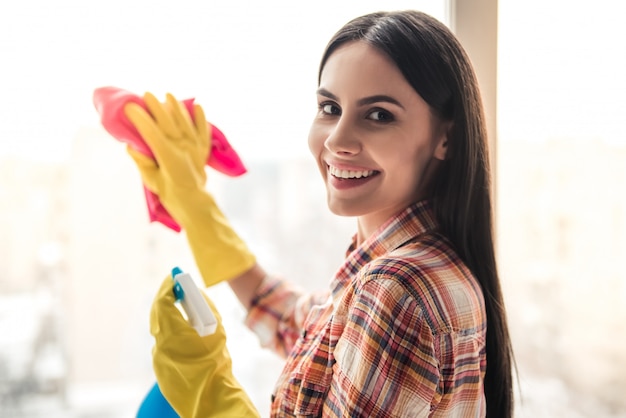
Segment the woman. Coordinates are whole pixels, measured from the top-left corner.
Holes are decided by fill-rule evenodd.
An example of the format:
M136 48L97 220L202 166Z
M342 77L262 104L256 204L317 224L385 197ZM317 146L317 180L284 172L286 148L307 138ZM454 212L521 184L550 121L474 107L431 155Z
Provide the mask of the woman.
M189 176L193 182L171 178L179 176L183 163L166 173L171 151L158 142L174 144L182 155L199 150L185 151L176 137L191 138L198 134L186 128L177 133L167 133L162 122L168 114L181 126L188 124L172 96L164 106L146 96L155 124L136 107L126 113L155 151L158 168L132 152L146 184L163 199L163 203L185 230L206 284L226 279L249 313L246 324L260 336L262 344L286 355L286 364L272 395L272 416L381 416L473 416L506 417L512 416L512 353L494 253L490 178L486 131L479 91L470 61L451 31L438 21L417 11L366 14L348 23L330 41L321 61L317 94L319 108L310 130L309 145L326 185L329 209L338 215L357 217L357 231L345 259L324 295L307 295L282 280L267 275L228 225L204 189L204 176ZM222 276L212 268L219 259L215 249L242 254L240 271ZM203 113L196 111L196 128Z

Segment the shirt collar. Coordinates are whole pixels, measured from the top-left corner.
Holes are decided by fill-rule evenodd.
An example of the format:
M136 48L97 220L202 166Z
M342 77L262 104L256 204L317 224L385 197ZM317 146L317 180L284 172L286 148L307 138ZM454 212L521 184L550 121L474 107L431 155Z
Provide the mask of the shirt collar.
M425 200L411 205L401 212L392 217L379 227L373 234L357 247L355 234L352 239L352 243L348 249L346 259L331 283L331 289L335 299L354 275L367 263L402 246L406 243L425 233L437 230L438 224L433 214L431 201Z

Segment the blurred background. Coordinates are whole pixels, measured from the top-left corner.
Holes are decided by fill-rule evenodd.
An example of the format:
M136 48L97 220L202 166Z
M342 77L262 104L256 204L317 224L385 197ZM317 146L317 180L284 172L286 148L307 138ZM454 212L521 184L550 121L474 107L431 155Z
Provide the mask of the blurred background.
M122 146L103 131L90 99L94 89L109 84L136 92L173 93L179 98L197 97L210 120L223 130L248 166L249 174L233 180L210 171L209 185L227 216L267 268L313 290L325 286L338 266L354 229L354 220L334 217L326 209L324 189L305 142L316 107L315 92L318 61L329 37L351 17L380 9L380 1L340 2L232 1L228 2L116 0L87 2L35 0L0 4L0 390L0 417L132 417L154 381L148 320L150 304L158 286L174 265L198 275L183 236L148 221L140 180ZM498 42L496 181L498 256L519 372L517 417L626 417L626 275L622 263L626 255L626 35L623 18L626 7L620 0L498 1ZM236 374L265 417L271 391L283 361L259 347L256 339L242 324L244 313L228 289L219 285L208 290L224 317ZM417 8L449 23L450 11L448 0L388 0L384 10Z

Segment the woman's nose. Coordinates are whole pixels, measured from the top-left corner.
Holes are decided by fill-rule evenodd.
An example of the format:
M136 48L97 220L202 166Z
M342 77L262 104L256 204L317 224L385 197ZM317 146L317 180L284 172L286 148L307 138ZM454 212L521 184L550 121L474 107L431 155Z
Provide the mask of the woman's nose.
M349 120L342 118L337 121L337 123L330 128L328 135L324 143L324 145L328 150L337 155L344 155L342 156L358 154L361 150L362 145L358 138L356 130L353 126L350 126Z

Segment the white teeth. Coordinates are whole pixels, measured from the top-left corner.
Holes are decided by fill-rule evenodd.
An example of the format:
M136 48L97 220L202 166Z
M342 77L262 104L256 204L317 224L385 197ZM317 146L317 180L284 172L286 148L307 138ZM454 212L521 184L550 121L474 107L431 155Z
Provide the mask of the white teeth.
M371 176L374 172L373 170L363 171L341 170L331 166L329 166L329 173L333 176L339 178L346 179L355 178L359 178Z

